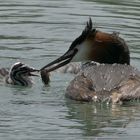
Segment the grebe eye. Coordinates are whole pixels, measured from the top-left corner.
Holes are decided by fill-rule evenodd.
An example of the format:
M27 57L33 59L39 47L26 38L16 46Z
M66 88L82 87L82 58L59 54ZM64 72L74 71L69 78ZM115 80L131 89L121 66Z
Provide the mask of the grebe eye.
M76 48L74 48L74 52L77 53L78 51L78 49Z

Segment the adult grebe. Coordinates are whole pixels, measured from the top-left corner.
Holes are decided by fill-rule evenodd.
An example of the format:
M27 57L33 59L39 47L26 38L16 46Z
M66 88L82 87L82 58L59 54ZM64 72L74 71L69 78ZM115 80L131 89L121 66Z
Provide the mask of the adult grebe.
M117 33L110 34L102 32L97 30L92 27L92 21L90 18L84 30L80 36L74 40L69 49L64 55L45 66L41 69L42 73L46 68L46 72L50 72L69 63L73 61L93 61L101 63L107 63L100 65L91 65L84 68L81 71L69 85L66 91L66 96L70 98L75 100L92 101L102 101L108 97L108 99L112 99L113 102L117 102L122 99L127 99L127 101L130 96L132 99L140 97L140 92L138 91L140 83L139 77L140 73L131 66L130 65L130 58L129 51L128 47L123 39L119 37ZM134 90L138 86L137 92L127 92L127 90ZM130 83L133 83L133 89L131 88Z
M18 62L16 63L15 64L11 66L10 70L8 71L9 70L4 68L0 69L0 74L3 78L4 76L4 80L6 84L18 85L23 86L31 86L33 83L31 76L38 76L34 74L31 72L35 72L39 71L33 68L20 62Z
M70 47L66 53L59 58L52 62L48 64L42 68L40 69L42 70L46 68L48 72L52 71L69 63L69 62L86 61L93 61L101 63L114 64L112 63L126 64L130 65L130 60L129 51L128 47L123 39L119 37L117 33L115 33L111 34L102 32L97 30L92 27L92 20L90 19L81 35L73 41Z

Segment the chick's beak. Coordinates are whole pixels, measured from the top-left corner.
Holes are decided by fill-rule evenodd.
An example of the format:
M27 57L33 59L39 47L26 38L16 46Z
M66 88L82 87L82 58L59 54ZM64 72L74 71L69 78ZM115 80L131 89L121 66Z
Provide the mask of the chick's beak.
M69 63L75 55L77 53L77 49L72 49L74 50L69 50L63 55L57 59L50 63L40 69L41 71L45 69L48 71L46 72L50 72L63 66Z
M39 72L39 70L32 68L30 68L29 73L28 72L29 76L40 76L38 75L33 73L35 72Z

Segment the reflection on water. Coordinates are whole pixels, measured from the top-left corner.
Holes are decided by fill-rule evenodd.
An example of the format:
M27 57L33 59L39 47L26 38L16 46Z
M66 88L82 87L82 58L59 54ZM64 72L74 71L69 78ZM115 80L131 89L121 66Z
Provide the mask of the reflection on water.
M86 22L90 16L94 22L94 26L98 29L108 32L120 32L120 36L126 40L131 52L131 64L139 68L140 51L139 46L140 31L139 27L140 23L140 1L136 0L132 1L128 0L119 0L115 1L109 0L52 0L6 0L0 0L0 67L10 67L10 65L18 61L22 61L36 68L39 68L53 60L64 53L70 45L71 43L82 31ZM102 138L105 139L111 138L112 139L139 139L140 123L139 115L140 116L139 103L134 103L121 106L110 106L97 104L76 102L69 100L64 97L65 89L69 82L73 77L73 75L56 73L51 76L51 82L48 87L44 87L39 78L35 78L35 85L31 88L25 88L9 86L0 83L0 97L0 139L23 139L21 140L30 139L61 139L59 140L66 139L70 140L77 139L81 140Z
M86 136L102 136L106 137L107 136L112 137L114 138L124 136L129 134L125 133L127 132L127 128L135 122L138 118L136 119L134 116L138 113L139 103L135 106L134 104L122 106L115 106L117 105L110 106L98 104L94 105L92 103L86 104L88 103L83 103L81 106L81 103L73 102L75 103L68 102L67 106L69 109L67 118L70 119L77 121L83 125L79 128L83 131L83 135ZM126 108L129 107L129 110Z

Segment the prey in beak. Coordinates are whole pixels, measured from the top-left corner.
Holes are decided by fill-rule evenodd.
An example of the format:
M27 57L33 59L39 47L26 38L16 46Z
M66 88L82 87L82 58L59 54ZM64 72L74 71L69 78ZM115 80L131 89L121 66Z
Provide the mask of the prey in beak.
M41 78L44 84L47 85L48 85L49 81L50 83L50 77L49 79L50 75L50 72L63 66L69 63L75 55L77 52L77 50L75 49L73 50L69 50L63 55L57 59L47 65L40 69Z

